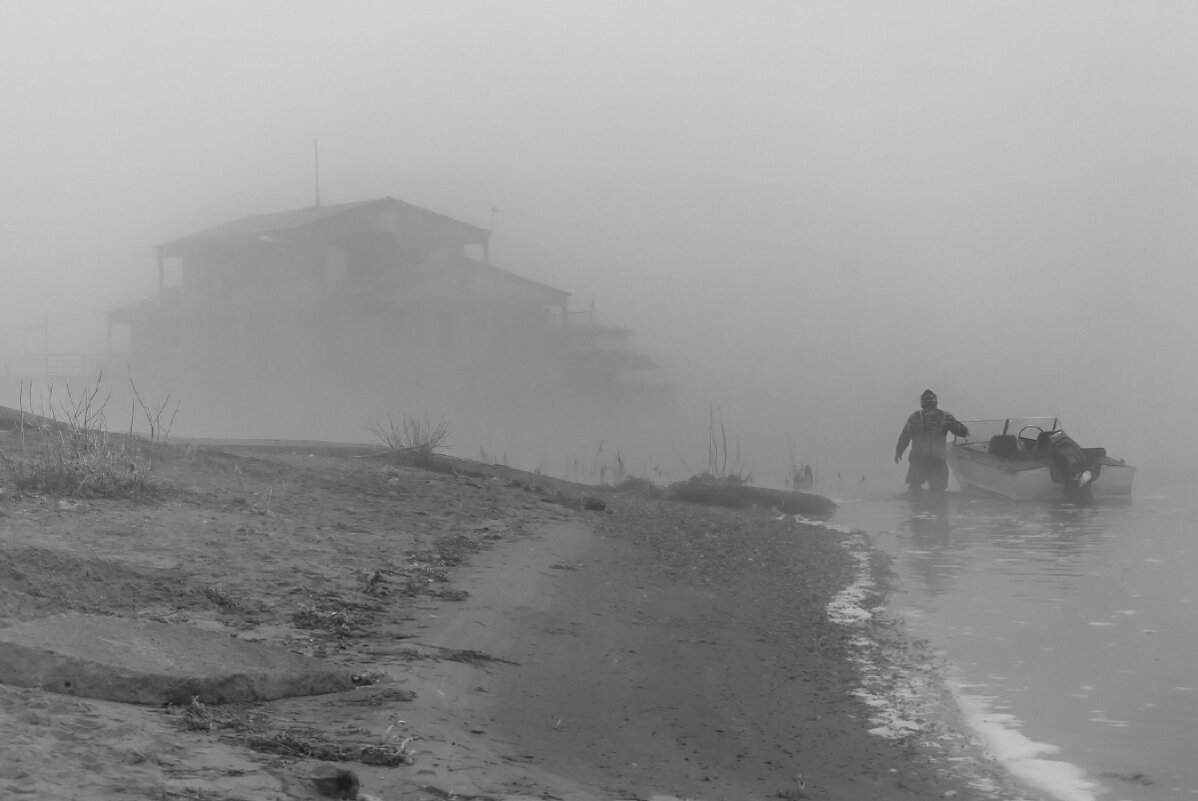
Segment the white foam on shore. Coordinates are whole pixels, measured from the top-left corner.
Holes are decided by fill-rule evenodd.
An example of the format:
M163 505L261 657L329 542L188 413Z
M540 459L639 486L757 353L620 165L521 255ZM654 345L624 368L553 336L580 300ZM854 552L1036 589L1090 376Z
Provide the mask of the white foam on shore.
M835 595L826 608L830 621L856 630L849 642L849 658L861 675L860 685L854 693L869 708L870 733L888 739L911 740L932 751L939 751L947 761L958 762L972 788L991 798L1006 798L1002 781L989 765L995 765L1025 786L1062 801L1095 801L1103 788L1072 763L1044 758L1058 750L1055 746L1033 741L1022 734L1014 717L994 711L988 698L964 693L962 684L953 684L944 667L920 651L910 653L893 640L879 639L879 628L893 623L882 608L868 609L866 603L878 589L871 570L872 550L869 538L859 531L842 542L856 563L855 581Z
M783 515L775 519L781 520L790 517L797 523L812 527L819 528L838 533L846 534L857 533L853 529L843 526L831 524L823 520L807 518L800 514L793 515Z
M1095 801L1103 790L1101 786L1088 778L1082 769L1072 763L1043 757L1059 752L1058 746L1033 741L1019 730L1020 722L1011 715L994 711L993 704L995 699L966 693L964 685L949 683L953 693L969 727L983 740L995 758L1008 772L1027 785L1042 791L1061 801Z
M915 671L905 669L897 655L889 648L870 635L869 626L875 622L876 609L867 608L867 600L878 591L872 574L870 543L865 535L857 533L842 542L856 563L855 580L835 595L826 608L829 619L836 624L860 628L860 633L849 641L849 661L857 667L862 683L853 693L869 708L870 733L888 739L901 739L924 732L924 702L928 689L927 681Z
M835 623L845 625L871 620L873 616L872 611L865 608L864 602L870 592L875 591L875 584L872 579L870 568L870 556L868 552L859 548L853 548L850 554L857 564L854 581L835 595L827 606L827 612L830 620Z

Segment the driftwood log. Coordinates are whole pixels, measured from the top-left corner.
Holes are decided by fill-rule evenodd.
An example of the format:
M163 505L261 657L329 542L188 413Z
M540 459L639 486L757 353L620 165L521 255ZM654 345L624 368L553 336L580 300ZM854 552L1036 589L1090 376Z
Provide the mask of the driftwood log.
M835 510L836 504L828 498L811 493L754 487L740 484L681 482L670 487L668 497L677 500L708 505L736 508L760 507L777 509L784 514L798 514L808 517L828 518Z

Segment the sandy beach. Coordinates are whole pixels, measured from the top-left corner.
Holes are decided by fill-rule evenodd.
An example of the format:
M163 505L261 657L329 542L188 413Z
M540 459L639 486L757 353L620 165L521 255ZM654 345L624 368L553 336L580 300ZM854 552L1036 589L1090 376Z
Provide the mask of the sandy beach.
M359 685L347 692L250 704L145 707L0 684L0 796L50 799L294 799L322 797L312 777L330 765L357 773L361 798L722 799L1028 798L1007 785L955 721L936 674L935 659L883 615L862 613L883 603L886 567L861 536L759 509L731 510L670 501L643 487L605 491L509 469L471 464L444 473L302 444L260 450L177 444L159 452L152 469L157 492L144 498L68 498L6 491L0 511L0 627L70 610L163 621L273 644L345 667ZM16 435L9 431L0 447L12 451Z

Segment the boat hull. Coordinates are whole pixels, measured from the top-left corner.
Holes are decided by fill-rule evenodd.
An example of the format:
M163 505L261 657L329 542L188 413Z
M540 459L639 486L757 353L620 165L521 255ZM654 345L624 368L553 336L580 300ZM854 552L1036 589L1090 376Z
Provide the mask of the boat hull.
M967 490L978 490L1017 500L1060 500L1064 497L1063 486L1052 481L1049 466L1042 462L1012 462L990 455L976 445L958 445L950 446L948 453L948 464L958 483ZM1104 457L1097 480L1092 485L1094 497L1127 497L1131 496L1135 467Z

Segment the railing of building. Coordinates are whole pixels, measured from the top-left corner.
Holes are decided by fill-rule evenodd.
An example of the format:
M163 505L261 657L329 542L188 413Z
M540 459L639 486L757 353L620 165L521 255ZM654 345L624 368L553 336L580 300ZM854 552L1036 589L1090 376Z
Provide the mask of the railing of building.
M572 310L564 312L556 311L550 312L550 327L560 327L575 324L593 325L595 321L595 312L592 310Z
M123 355L104 352L98 353L75 353L10 354L2 356L3 375L11 380L40 382L86 380L94 380L103 372L123 369L127 363Z

